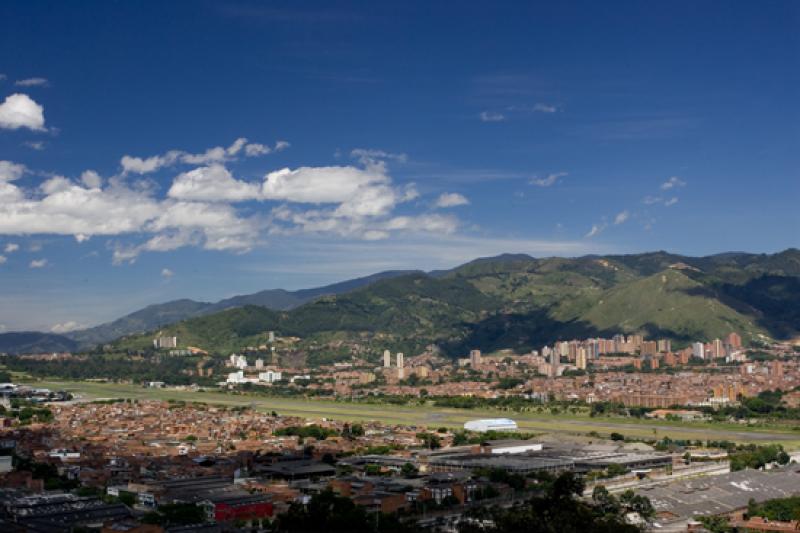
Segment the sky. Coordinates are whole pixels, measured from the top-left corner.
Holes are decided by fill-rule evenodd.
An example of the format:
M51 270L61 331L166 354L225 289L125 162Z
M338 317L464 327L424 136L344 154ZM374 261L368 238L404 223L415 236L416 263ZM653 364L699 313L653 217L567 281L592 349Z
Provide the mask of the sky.
M270 288L306 288L390 269L437 269L504 252L542 257L666 250L695 256L727 251L772 252L800 245L800 3L792 1L336 2L50 2L27 0L0 4L0 330L65 331L105 322L144 306L181 297L209 301Z

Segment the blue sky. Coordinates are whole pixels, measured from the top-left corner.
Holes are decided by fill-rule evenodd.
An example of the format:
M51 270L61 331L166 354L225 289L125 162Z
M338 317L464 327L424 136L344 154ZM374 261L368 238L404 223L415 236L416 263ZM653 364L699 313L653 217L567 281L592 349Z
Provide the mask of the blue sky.
M0 329L64 330L105 321L149 304L181 297L208 300L275 287L303 288L393 268L443 268L480 256L517 251L539 256L664 250L697 255L733 250L772 252L799 245L800 106L797 99L800 76L800 5L796 2L339 2L79 2L3 2L0 16Z

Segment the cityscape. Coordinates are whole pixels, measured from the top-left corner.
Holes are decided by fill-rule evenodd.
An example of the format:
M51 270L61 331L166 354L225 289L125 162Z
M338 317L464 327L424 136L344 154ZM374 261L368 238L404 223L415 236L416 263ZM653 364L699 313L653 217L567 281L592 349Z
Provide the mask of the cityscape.
M0 533L736 533L800 531L800 507L800 121L800 2L585 1L407 2L233 0L178 2L73 2L8 0L0 8Z

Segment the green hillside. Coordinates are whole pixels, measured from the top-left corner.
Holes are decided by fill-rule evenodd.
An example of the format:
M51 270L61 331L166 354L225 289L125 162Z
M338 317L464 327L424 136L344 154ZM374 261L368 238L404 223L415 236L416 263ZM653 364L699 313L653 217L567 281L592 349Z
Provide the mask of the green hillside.
M344 294L324 296L289 311L277 312L258 306L248 306L185 320L159 330L179 337L182 345L196 345L223 355L249 345L261 344L268 330L303 339L296 349L305 353L333 345L344 358L350 348L374 352L387 348L414 353L433 343L450 356L463 355L470 347L490 351L508 347L522 352L557 340L620 333L641 333L649 337L667 337L682 345L693 340L707 341L737 330L747 341L760 334L780 338L796 335L800 324L800 251L789 250L775 255L733 254L694 258L660 252L625 256L538 259L523 255L506 255L476 260L449 271L427 274L413 273L382 280ZM118 341L119 348L147 348L155 331Z
M652 337L666 337L685 342L698 339L720 338L735 330L747 339L766 332L757 325L754 319L738 312L717 299L711 291L679 270L668 269L653 275L607 290L591 308L579 317L603 331L618 331L626 333L640 332Z

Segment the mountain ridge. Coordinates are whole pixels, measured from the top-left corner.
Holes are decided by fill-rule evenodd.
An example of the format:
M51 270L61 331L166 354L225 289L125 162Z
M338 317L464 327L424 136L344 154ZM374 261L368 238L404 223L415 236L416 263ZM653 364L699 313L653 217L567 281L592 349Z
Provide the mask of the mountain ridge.
M720 335L724 328L740 328L750 339L762 336L786 337L797 333L800 323L800 250L792 248L773 254L754 254L735 252L695 257L660 251L635 254L536 258L526 254L508 254L479 258L445 271L393 270L315 288L290 291L271 289L209 303L185 299L152 305L101 326L63 335L41 334L47 343L76 343L79 349L121 338L141 338L132 344L141 348L147 335L158 330L180 333L186 341L195 338L213 349L233 349L253 332L268 328L299 336L322 337L386 336L399 345L434 343L458 351L470 343L488 349L504 346L526 349L541 340L576 335L640 331L667 336L681 342L692 336ZM215 340L191 333L195 323L216 331ZM658 297L680 312L653 305L652 298ZM659 276L666 276L670 290L659 293ZM226 321L234 315L249 327L238 327ZM29 350L36 347L29 333L23 345ZM234 308L247 311L223 315ZM0 335L0 347L10 344ZM702 325L692 330L691 321ZM218 314L222 323L213 324Z

